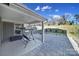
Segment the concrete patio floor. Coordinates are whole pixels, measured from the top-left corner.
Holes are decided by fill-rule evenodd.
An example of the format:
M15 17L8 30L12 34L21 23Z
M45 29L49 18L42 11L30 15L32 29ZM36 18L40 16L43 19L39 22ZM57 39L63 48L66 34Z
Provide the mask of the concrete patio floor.
M23 40L16 40L18 41L8 42L4 43L2 46L0 52L1 50L0 55L3 56L20 56L34 49L40 45L41 43L41 41L37 40L32 40L28 43L26 47L25 46L23 42L21 41Z
M79 56L79 55L73 48L69 40L66 35L62 34L51 33L47 33L47 35L45 32L45 39L43 43L40 41L41 38L42 37L38 35L40 34L36 34L33 36L37 36L34 38L39 38L40 37L40 39L36 39L31 41L27 44L26 48L24 48L24 45L22 41L20 40L15 41L11 42L6 42L8 43L3 44L1 50L0 55L5 56Z
M57 34L51 34L53 33L49 34L45 34L45 38L44 43L33 50L23 55L26 56L78 56L79 55L73 48L69 40L66 35L60 34L61 35Z

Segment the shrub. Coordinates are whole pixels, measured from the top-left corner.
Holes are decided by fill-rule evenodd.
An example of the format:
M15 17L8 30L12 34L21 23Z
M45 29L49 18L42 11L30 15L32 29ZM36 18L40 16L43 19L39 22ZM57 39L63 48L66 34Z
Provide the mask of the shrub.
M70 34L75 34L75 32L70 32Z

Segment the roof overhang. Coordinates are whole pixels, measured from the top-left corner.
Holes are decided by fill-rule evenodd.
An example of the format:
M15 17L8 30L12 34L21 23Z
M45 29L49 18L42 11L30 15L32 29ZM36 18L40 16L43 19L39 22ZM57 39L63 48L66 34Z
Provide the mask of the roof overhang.
M26 13L23 12L24 12L15 8L13 8L3 4L0 4L0 16L2 18L2 21L6 21L6 22L13 22L13 23L23 23L24 24L24 23L37 23L37 22L41 22L45 20L42 18L31 15L31 13L30 14L28 14L28 11L26 11ZM30 12L31 12L31 11Z

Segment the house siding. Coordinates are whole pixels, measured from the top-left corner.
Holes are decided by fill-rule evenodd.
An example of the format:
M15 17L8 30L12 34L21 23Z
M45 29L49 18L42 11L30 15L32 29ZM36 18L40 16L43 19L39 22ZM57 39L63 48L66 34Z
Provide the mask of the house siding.
M3 40L2 41L4 42L9 40L10 36L13 36L14 34L14 23L4 22L3 23Z

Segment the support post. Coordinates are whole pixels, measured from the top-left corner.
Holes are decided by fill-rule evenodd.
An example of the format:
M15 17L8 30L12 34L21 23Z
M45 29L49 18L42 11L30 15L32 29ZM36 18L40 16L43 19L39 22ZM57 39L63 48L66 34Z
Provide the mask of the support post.
M2 47L2 43L3 37L3 24L1 20L1 16L0 18L0 48ZM2 50L0 50L0 51L1 51Z
M44 42L44 22L42 22L42 42Z

